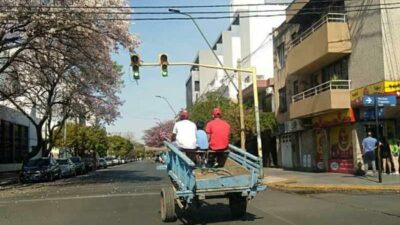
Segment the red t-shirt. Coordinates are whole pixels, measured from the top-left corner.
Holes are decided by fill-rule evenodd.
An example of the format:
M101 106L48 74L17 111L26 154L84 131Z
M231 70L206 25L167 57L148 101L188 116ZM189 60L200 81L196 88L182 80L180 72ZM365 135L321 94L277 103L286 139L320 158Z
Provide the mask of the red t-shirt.
M229 143L230 129L231 129L229 124L225 121L221 119L217 118L207 123L205 131L210 135L209 148L212 150L224 150L228 148Z

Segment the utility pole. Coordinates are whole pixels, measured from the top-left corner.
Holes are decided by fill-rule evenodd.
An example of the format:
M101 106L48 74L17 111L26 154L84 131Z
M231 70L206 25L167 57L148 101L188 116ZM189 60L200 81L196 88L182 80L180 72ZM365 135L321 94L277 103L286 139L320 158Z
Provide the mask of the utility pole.
M241 149L245 150L245 144L246 140L245 133L245 123L244 118L243 99L242 84L242 80L241 71L237 71L238 85L238 99L239 103L240 119L240 133L241 145ZM237 63L237 68L241 69L240 68L240 61L238 58Z

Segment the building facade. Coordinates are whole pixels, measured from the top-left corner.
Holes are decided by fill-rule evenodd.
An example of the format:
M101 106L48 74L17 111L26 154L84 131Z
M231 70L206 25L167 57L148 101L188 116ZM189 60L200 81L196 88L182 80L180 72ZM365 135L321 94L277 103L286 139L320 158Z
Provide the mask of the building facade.
M21 169L22 161L28 154L37 144L36 133L36 129L26 116L19 112L13 109L0 105L0 172L11 171L16 171Z
M379 130L380 137L398 136L398 128L397 107L386 107L381 110L379 129L375 125L375 114L366 106L362 105L363 95L381 95L398 94L397 81L400 80L399 67L395 62L400 56L400 28L393 23L400 15L400 9L386 9L375 6L388 2L379 0L369 1L299 1L295 0L286 10L286 21L274 31L274 76L276 116L280 127L277 142L279 153L279 162L284 168L311 171L322 171L351 173L355 171L358 163L362 162L361 143L367 132Z
M276 11L277 16L267 17L261 17L266 13L262 10L284 10L285 6L271 5L261 5L270 1L262 0L251 1L251 4L259 4L255 6L248 6L249 2L245 0L232 0L231 15L233 18L230 23L227 30L221 32L213 46L213 50L199 50L198 54L194 62L204 64L219 65L215 54L225 67L237 67L239 62L240 67L245 68L255 67L257 72L257 80L266 80L273 77L273 57L272 30L277 27L284 21L284 16L278 15L282 12ZM203 95L208 92L216 91L237 102L238 86L237 75L229 71L226 73L222 70L192 67L186 85L187 107L189 107ZM250 74L242 74L242 85L244 89L252 84L252 80ZM234 5L244 5L239 7Z

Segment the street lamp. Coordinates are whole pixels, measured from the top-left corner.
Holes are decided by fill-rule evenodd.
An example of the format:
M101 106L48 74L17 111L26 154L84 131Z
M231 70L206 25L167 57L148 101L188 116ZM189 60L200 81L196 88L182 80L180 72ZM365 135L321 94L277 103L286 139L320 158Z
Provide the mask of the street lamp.
M172 13L180 14L186 16L190 18L196 27L199 32L211 51L221 67L225 66L223 64L213 49L213 48L210 43L207 39L199 26L196 21L190 14L179 11L181 10L169 8L168 11ZM229 74L228 74L227 70L223 69L227 77L230 81L236 90L237 91L239 91L236 85L232 80Z
M167 99L168 98L166 98L163 96L157 95L154 97L159 98L160 98L164 100L168 105L174 114L175 118L177 115L177 114L175 110L174 110L172 106Z

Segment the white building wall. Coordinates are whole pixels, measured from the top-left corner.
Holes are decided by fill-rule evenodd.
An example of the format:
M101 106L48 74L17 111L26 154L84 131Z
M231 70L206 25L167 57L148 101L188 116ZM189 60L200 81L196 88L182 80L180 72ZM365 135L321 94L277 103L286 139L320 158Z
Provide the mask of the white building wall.
M280 15L284 15L285 6L262 5L264 6L248 6L232 7L232 16L240 13L239 25L233 24L234 19L232 19L231 29L222 32L222 43L217 43L215 52L218 56L224 66L237 67L237 60L240 59L242 68L256 67L258 79L267 79L273 77L273 56L272 33L273 29L277 27L285 20L285 16L261 17L242 18L253 15L271 15L271 13L275 13ZM222 79L226 76L224 70L212 71L213 69L199 68L200 79L200 95L210 91L220 90L221 86L228 85L228 91L223 93L225 96L229 97L233 100L237 100L237 91L234 85L227 79ZM199 50L199 63L218 65L217 61L210 50ZM232 0L231 4L235 5L240 4L250 4L265 3L267 0ZM243 80L248 82L243 82L243 89L252 84L249 74L243 74ZM248 11L251 10L282 10L274 12L254 12L251 13L239 11ZM236 87L237 85L237 79L234 79ZM222 87L222 91L226 90Z
M200 95L202 95L207 92L212 91L213 86L213 82L215 78L215 73L216 73L215 69L200 67L199 70L200 92L199 90ZM218 63L210 49L202 49L204 50L199 50L199 63L201 64L205 64L218 65Z

